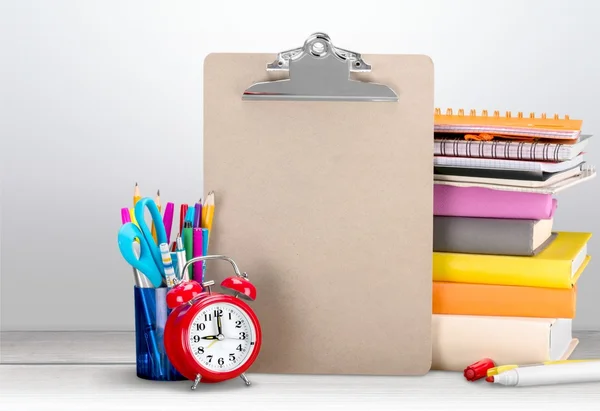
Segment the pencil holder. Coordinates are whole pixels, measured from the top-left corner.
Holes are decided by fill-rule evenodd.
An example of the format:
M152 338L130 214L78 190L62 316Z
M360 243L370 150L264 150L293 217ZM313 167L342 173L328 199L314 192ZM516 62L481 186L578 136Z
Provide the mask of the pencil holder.
M169 312L166 302L167 287L153 288L145 288L134 286L135 324L136 356L136 371L139 378L158 381L177 381L185 379L173 366L169 360L164 348L164 329Z

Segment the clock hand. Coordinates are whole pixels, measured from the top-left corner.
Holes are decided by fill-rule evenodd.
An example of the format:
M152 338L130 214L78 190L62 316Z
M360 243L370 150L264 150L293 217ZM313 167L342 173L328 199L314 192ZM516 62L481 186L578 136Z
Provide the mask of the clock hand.
M201 339L208 340L218 340L218 336L205 336L201 337Z
M206 348L207 349L208 349L217 342L220 340L215 340L209 344Z
M222 335L222 329L221 316L219 315L217 315L217 323L218 335Z

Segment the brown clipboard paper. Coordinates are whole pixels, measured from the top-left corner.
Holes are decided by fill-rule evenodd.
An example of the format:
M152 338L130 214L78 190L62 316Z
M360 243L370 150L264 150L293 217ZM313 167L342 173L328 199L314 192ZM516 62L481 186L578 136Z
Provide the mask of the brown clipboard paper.
M217 204L210 242L210 253L230 255L258 288L257 300L250 303L260 320L263 336L261 353L249 372L260 373L393 375L423 375L431 367L433 186L433 63L428 57L419 55L371 55L363 57L373 68L371 73L352 73L356 78L386 84L398 93L398 102L272 101L242 101L244 90L255 82L275 79L264 67L276 57L272 54L238 54L220 53L207 55L204 65L204 188L215 191ZM230 275L230 267L208 261L206 274L217 282Z

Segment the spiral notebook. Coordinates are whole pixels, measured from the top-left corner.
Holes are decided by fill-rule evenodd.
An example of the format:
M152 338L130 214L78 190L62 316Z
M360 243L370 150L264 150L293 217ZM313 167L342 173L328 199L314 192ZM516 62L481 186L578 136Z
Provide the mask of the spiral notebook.
M526 117L521 111L514 117L510 111L506 111L505 115L501 116L499 111L494 111L493 115L488 115L488 111L484 110L478 115L476 110L471 110L467 115L463 109L459 109L456 114L452 109L448 109L443 115L441 109L436 108L434 115L434 132L443 133L483 133L526 138L537 138L567 140L575 140L579 138L582 126L582 120L575 120L566 115L562 118L557 114L549 118L544 112L538 118L533 112Z
M571 144L564 144L553 141L542 141L538 140L532 141L514 141L503 139L496 139L489 141L475 141L463 139L463 136L455 134L437 134L434 139L434 155L439 156L505 159L551 161L564 161L572 159L584 150L592 135L583 135Z
M474 169L503 170L508 170L523 171L541 173L554 173L564 171L580 165L584 162L584 154L582 153L570 160L558 162L498 159L459 157L448 157L438 156L434 157L434 167L450 167Z

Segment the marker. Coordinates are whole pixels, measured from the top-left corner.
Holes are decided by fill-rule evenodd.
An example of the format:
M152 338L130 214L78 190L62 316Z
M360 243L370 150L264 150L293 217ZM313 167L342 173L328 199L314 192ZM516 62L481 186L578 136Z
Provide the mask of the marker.
M517 368L522 368L526 367L548 365L561 364L581 362L598 361L596 360L559 360L557 361L551 361L533 364L521 365L522 366L516 365L506 365L494 367L487 370L487 377L495 375Z
M193 258L200 257L204 255L203 236L203 229L197 227L193 229ZM201 283L203 282L203 261L198 261L200 262L193 263L193 270L192 272L194 281Z
M174 212L174 204L170 202L167 202L165 210L163 217L163 224L164 224L167 237L167 243L170 243L171 234Z
M600 382L600 361L587 361L559 364L554 364L550 366L544 365L519 368L512 369L497 375L486 378L487 381L492 383L509 386L531 386L595 382Z

